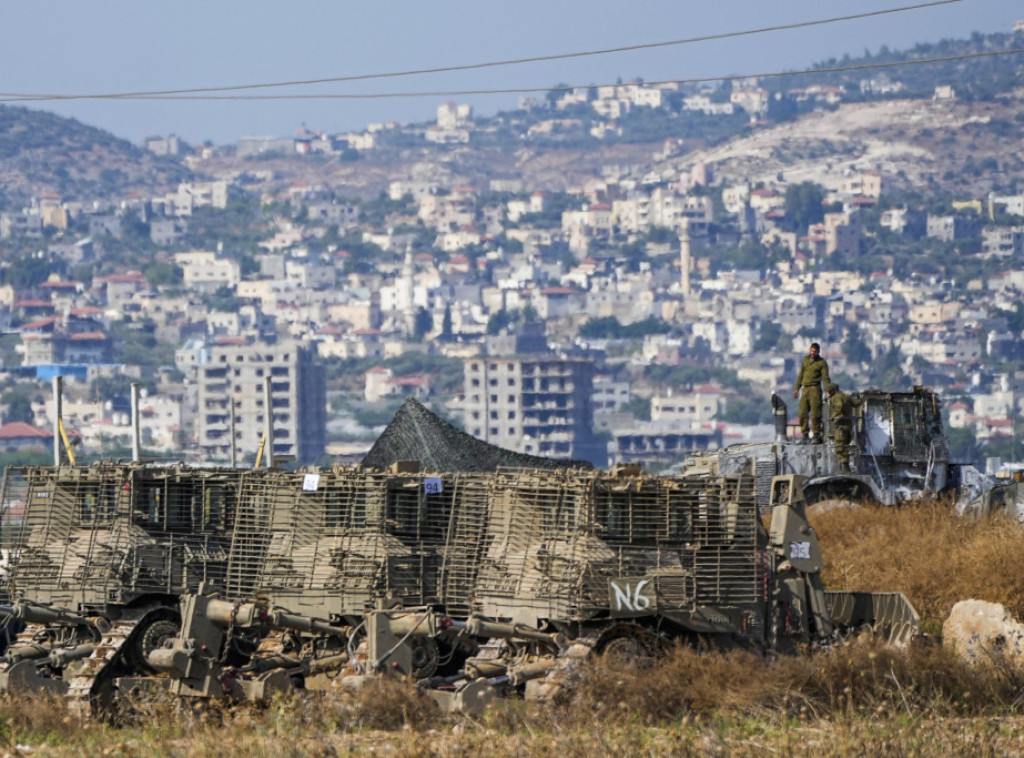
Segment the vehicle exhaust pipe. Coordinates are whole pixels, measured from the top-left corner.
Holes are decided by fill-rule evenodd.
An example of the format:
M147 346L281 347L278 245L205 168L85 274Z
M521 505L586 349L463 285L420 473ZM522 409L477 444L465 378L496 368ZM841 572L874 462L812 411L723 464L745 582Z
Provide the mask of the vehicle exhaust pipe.
M775 429L775 441L779 442L783 442L787 441L787 435L788 409L784 400L776 393L772 393L771 398L771 402L773 410L773 417Z

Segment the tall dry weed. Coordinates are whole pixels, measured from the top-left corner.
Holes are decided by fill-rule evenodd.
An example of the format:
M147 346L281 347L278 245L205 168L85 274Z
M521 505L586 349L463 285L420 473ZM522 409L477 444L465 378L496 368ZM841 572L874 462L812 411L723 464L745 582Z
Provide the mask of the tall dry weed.
M570 720L591 719L598 723L637 721L646 725L660 725L724 714L755 719L768 715L806 718L833 718L846 714L931 717L995 715L1016 711L1024 684L1024 673L1010 669L994 672L970 666L939 645L925 644L897 650L867 636L819 653L766 658L747 652L703 652L681 647L661 659L639 668L626 662L598 659L582 672L560 717Z
M955 602L973 598L1002 604L1019 619L1024 620L1024 535L1024 527L1001 514L979 519L958 518L947 501L916 501L897 507L865 505L853 508L839 508L812 514L811 520L820 540L824 560L823 578L829 590L900 591L912 601L928 631L937 634Z

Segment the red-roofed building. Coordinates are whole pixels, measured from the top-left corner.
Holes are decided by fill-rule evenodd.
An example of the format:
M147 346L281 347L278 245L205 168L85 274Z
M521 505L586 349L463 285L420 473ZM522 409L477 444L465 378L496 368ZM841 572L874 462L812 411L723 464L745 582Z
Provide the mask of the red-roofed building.
M119 308L130 301L137 292L147 291L149 287L141 272L134 271L121 274L115 274L103 277L93 278L92 289L104 296L108 306Z
M38 428L27 423L18 421L5 424L0 427L0 450L8 452L33 448L45 449L52 446L53 436L53 431Z
M586 304L586 293L570 287L559 286L545 287L535 296L534 304L541 319L566 317L582 313Z
M55 304L49 300L24 298L15 301L12 305L12 318L15 322L43 317L53 314L56 310Z
M60 316L53 316L28 322L20 328L24 366L32 366L60 364L98 364L113 362L113 342L104 330L104 326L99 320L67 313Z

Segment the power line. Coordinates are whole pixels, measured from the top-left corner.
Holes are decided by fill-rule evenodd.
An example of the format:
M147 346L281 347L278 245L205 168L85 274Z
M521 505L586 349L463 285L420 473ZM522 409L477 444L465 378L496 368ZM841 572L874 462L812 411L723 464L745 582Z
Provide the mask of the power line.
M332 84L440 73L447 73L539 62L563 60L692 44L837 23L960 3L965 0L932 0L923 3L841 16L674 40L567 53L440 67L312 79L211 87L76 95L53 93L0 93L1 102L15 102L19 99L28 100L136 99L159 99L171 96L328 84ZM452 94L478 94L477 92L467 91Z
M588 84L584 85L574 85L514 88L345 94L220 95L191 94L163 95L21 96L0 96L0 103L11 102L37 102L51 100L83 99L193 101L299 100L312 100L379 99L425 97L449 97L467 95L521 94L543 92L565 92L583 88L615 85ZM894 68L906 66L957 61L1017 54L1024 54L1024 48L1006 50L986 51L948 56L929 58L783 71L763 72L651 81L644 83L649 86L680 84L695 84L738 80L752 78L768 78Z

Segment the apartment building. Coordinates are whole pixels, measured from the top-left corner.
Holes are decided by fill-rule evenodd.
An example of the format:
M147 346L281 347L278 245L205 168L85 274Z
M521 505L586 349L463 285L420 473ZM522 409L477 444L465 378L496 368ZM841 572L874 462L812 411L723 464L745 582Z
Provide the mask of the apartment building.
M192 251L174 254L174 262L181 267L183 274L183 282L186 288L213 293L221 287L235 288L241 280L240 266L237 261L227 258L222 258L212 251Z
M239 456L252 461L265 431L267 412L273 413L273 453L276 460L295 460L303 464L311 464L322 454L326 445L326 387L323 366L315 360L315 352L303 344L287 341L272 343L251 341L241 338L228 338L209 347L209 361L198 368L198 435L200 451L211 460L230 460L232 442ZM265 382L270 377L270 410L265 405ZM234 413L234 441L230 438L232 409Z
M497 446L520 452L560 459L583 459L602 467L606 464L606 444L593 435L594 395L594 364L591 360L557 357L546 354L509 357L480 356L467 359L464 366L465 428L468 433Z

